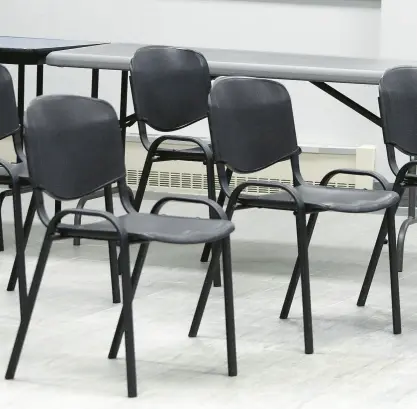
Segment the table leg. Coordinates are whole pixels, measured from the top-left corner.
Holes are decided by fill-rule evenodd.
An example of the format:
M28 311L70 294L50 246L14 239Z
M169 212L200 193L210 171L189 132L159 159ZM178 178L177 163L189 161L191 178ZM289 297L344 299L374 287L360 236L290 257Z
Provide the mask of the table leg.
M37 67L37 71L36 90L36 95L39 96L43 94L43 89L44 71L44 66L42 65L38 65Z
M91 93L91 97L94 98L98 98L99 80L99 69L93 69L92 72L92 78Z
M20 123L23 124L24 109L25 87L25 65L19 63L18 68L18 112Z
M128 71L122 71L121 80L121 84L120 107L120 111L119 115L120 119L121 132L123 147L125 147L126 139L126 123L127 107L128 85Z

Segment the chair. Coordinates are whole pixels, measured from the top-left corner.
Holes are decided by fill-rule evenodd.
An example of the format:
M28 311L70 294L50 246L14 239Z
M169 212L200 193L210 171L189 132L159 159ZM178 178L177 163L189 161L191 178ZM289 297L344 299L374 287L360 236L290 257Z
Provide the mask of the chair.
M30 178L35 196L37 212L42 222L47 228L22 318L19 327L6 374L6 380L14 377L53 240L78 237L113 242L119 246L119 268L122 282L123 306L109 354L110 359L116 358L124 334L125 338L128 396L137 396L133 324L132 303L149 245L153 241L180 244L215 242L217 259L209 267L205 281L211 283L221 252L223 253L223 267L228 364L229 376L235 376L237 372L236 359L231 265L229 236L234 229L221 207L206 198L172 197L162 199L156 203L150 214L140 214L132 207L125 179L124 155L117 116L113 108L107 103L101 100L75 96L43 96L36 99L29 105L25 117L25 140ZM84 209L64 209L50 220L45 209L43 193L61 201L77 199L117 182L121 201L127 214L117 217L109 212ZM216 214L216 220L157 215L168 201L199 203L210 207ZM76 214L95 217L101 220L81 225L67 224L61 220L66 216ZM133 242L142 244L131 276L130 272L129 247Z
M383 225L384 229L388 229L393 321L394 334L400 334L401 328L400 307L396 253L395 222L394 218L400 195L392 191L378 190L373 191L352 189L339 189L327 186L332 177L338 174L368 175L373 177L385 187L388 183L383 177L374 172L349 169L337 169L325 175L320 186L309 185L302 178L299 167L300 148L298 147L290 97L285 87L279 83L268 80L232 77L215 80L209 99L209 121L214 158L221 187L229 199L226 212L230 220L236 209L260 208L294 211L296 221L298 256L280 317L287 319L299 278L301 276L305 350L308 355L314 352L310 292L308 247L319 213L326 211L350 213L365 213L386 209ZM246 174L262 170L280 161L291 161L293 176L293 186L265 181L248 181L238 185L232 192L228 183L225 168L241 174ZM244 190L251 186L279 189L277 193L257 195L244 194ZM196 314L191 329L196 336L203 314L203 309ZM201 304L206 301L210 290L209 286L202 295ZM306 214L311 214L307 223Z
M384 142L386 147L389 166L395 177L395 181L389 187L394 191L399 192L401 197L404 193L405 189L409 189L409 216L403 223L398 234L398 251L399 271L403 271L403 258L405 237L408 227L416 222L415 215L415 198L417 182L416 168L417 161L413 160L417 155L417 118L416 114L417 104L417 67L396 67L385 72L379 84L379 102ZM360 296L357 304L364 307L375 272L374 267L368 270ZM399 167L396 158L396 149L412 159L401 167ZM375 267L382 250L381 238L375 251ZM385 236L387 232L381 229L380 236Z
M140 138L144 147L148 152L134 201L135 208L139 210L141 205L151 171L153 163L169 161L186 161L201 162L206 164L208 197L216 201L214 168L211 147L202 140L196 138L173 135L164 135L152 141L147 136L147 125L160 132L174 132L206 118L208 109L207 104L208 95L211 87L211 79L207 62L203 55L193 50L164 46L147 46L137 50L131 62L130 71L130 80L135 113L134 117L138 124ZM186 142L196 146L184 148L179 145L177 149L166 148L162 145L166 142ZM224 197L220 199L220 204L224 205ZM207 260L208 253L201 259Z
M0 185L8 188L0 193L0 251L4 250L3 230L1 216L1 208L5 197L12 196L13 200L14 225L15 235L16 256L12 271L7 288L8 292L14 290L17 281L19 281L19 293L21 309L26 295L25 260L24 252L27 242L27 237L28 227L33 219L35 213L34 200L33 196L30 202L27 218L24 227L22 221L21 193L31 192L32 190L29 185L26 165L21 136L21 132L12 79L10 73L6 68L0 64L0 139L4 139L10 135L13 139L15 150L20 161L19 163L12 164L0 158Z

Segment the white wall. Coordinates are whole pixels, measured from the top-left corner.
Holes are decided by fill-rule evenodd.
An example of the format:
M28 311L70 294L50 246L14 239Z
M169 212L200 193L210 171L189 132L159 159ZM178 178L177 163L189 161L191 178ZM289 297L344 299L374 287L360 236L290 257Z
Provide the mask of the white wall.
M24 0L13 0L2 6L1 35L11 35L169 44L178 45L281 51L285 52L361 56L377 56L379 52L380 30L380 11L377 0L267 0L261 1L213 0L38 0L31 2ZM380 130L309 84L292 82L287 84L292 96L300 143L352 146L370 143L382 147ZM48 67L45 72L45 92L89 94L89 72L73 69L63 69ZM375 87L342 85L337 87L377 113ZM100 85L102 97L108 99L117 107L119 103L118 95L119 73L102 73ZM386 171L384 150L379 148L377 160L378 168ZM28 92L34 85L34 69L28 75ZM207 135L206 126L199 126L193 131L200 135Z

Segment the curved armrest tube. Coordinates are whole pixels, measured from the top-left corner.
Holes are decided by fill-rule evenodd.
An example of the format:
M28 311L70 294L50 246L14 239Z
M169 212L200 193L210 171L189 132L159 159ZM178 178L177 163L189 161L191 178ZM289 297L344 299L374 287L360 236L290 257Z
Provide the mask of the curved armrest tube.
M134 125L137 121L136 114L132 114L127 116L126 117L123 124L122 121L119 121L121 127L130 127Z
M417 161L410 161L402 166L398 172L396 178L395 185L396 185L402 182L406 177L409 170L414 167L417 167Z
M51 220L48 227L51 226L55 229L62 218L68 215L74 215L79 214L85 216L92 216L101 218L106 220L110 222L115 228L119 235L120 241L127 240L128 236L126 229L122 225L117 217L111 213L97 210L79 209L64 209L56 214Z
M207 205L209 207L217 213L219 219L229 220L228 219L225 212L219 204L212 200L204 197L199 197L189 196L183 195L185 196L168 196L161 199L157 201L150 212L154 214L158 214L162 207L167 203L171 201L180 202L192 203L201 204Z
M281 183L273 182L249 181L248 181L239 185L233 190L231 195L230 200L236 201L240 195L242 191L248 187L253 186L265 187L276 188L281 189L289 193L296 203L299 210L304 209L304 202L301 196L297 190L293 186Z
M365 176L370 176L376 180L380 183L384 190L387 190L389 186L388 180L382 175L376 172L369 170L347 169L336 169L327 173L321 180L320 185L326 186L331 179L338 174L345 174Z
M15 184L19 181L19 177L18 176L14 170L13 165L7 161L0 159L0 166L4 168L12 179L13 184Z

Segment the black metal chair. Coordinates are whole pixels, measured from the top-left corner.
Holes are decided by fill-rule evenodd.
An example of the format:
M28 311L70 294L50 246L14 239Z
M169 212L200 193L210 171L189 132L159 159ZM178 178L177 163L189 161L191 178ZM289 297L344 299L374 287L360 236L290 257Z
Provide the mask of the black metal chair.
M403 196L405 189L409 189L409 216L402 224L398 234L398 257L399 271L403 271L403 258L405 237L408 227L416 222L415 216L417 176L416 172L417 160L411 160L399 168L396 158L396 150L412 158L417 156L417 117L416 113L417 105L417 67L397 67L386 71L379 84L379 101L384 141L386 147L389 166L395 177L394 183L390 184L390 188ZM386 229L381 228L376 246L374 250L375 256L375 265L371 266L368 270L358 302L358 306L364 306L368 295L375 271L375 267L381 253L382 247L381 243L387 234Z
M207 100L211 85L211 79L207 62L203 55L193 50L164 46L147 46L139 49L132 59L130 69L130 80L135 113L132 120L137 120L141 142L148 152L134 201L135 208L139 210L141 205L151 171L153 163L169 161L185 161L202 162L206 165L208 198L216 201L214 167L211 148L203 139L173 135L164 135L150 142L147 133L147 126L161 132L173 132L205 119L207 115ZM172 142L185 142L195 145L195 147L172 149L164 148L163 143ZM208 261L208 246L201 261ZM225 198L221 195L219 202L223 206Z
M21 131L14 91L13 82L10 74L6 67L0 65L0 139L12 136L16 153L20 162L12 164L0 158L0 186L4 186L7 188L0 193L0 251L4 251L3 229L1 215L1 208L5 197L12 196L13 200L14 224L15 236L16 256L12 271L7 288L10 291L14 290L17 281L19 281L19 293L21 309L26 296L25 259L24 252L27 242L25 235L33 219L35 212L34 198L31 199L26 221L23 227L22 218L21 193L31 192L32 190L29 184L26 164L21 135Z
M208 197L215 200L215 188L214 167L210 146L200 139L180 136L164 135L151 142L148 138L146 125L160 132L173 132L207 118L207 101L211 86L211 79L207 62L202 54L191 50L162 46L149 46L138 49L131 61L130 70L130 78L132 95L141 142L148 152L134 202L135 208L139 211L153 163L167 161L190 161L205 162L207 170L207 179ZM196 147L188 148L168 149L160 145L167 141L176 141L192 143Z
M287 210L294 212L296 219L298 256L280 317L285 320L288 316L300 275L302 294L305 349L306 354L313 353L313 338L311 308L308 253L308 247L319 212L332 211L350 213L365 213L386 209L383 225L386 232L388 228L393 321L394 334L400 334L401 326L394 215L399 201L399 195L393 191L377 190L373 191L352 189L339 189L327 186L332 177L338 174L366 175L375 178L385 187L389 184L383 177L372 171L362 171L354 169L337 169L325 175L320 186L309 185L302 178L299 167L299 154L290 97L284 86L274 81L244 78L223 78L214 82L209 100L209 120L213 152L221 187L229 199L226 212L230 220L235 210L239 209L256 208ZM231 191L227 179L225 167L241 174L253 173L268 167L278 162L290 160L293 173L293 186L265 181L249 181L241 184ZM247 194L243 190L252 186L279 189L277 193L258 195ZM196 335L200 324L204 307L195 316L191 329L192 334ZM207 287L199 302L204 306L211 288ZM311 214L307 223L306 214Z
M118 263L122 281L123 306L108 358L116 358L124 334L125 338L128 396L133 397L137 395L133 325L132 303L149 245L151 241L180 244L215 242L216 250L215 259L208 271L205 282L212 282L221 251L223 255L223 266L228 364L229 376L237 375L230 248L230 235L234 228L221 207L207 198L171 197L162 199L155 204L150 214L137 213L131 203L125 180L124 156L117 116L111 105L101 100L75 96L44 96L36 99L28 107L25 117L25 142L30 178L34 191L38 215L47 228L32 282L6 374L6 380L14 377L53 240L78 237L99 240L111 241L120 247ZM43 195L45 193L61 201L78 199L113 183L117 183L121 201L128 214L118 217L109 212L81 209L64 209L50 220L45 209ZM170 201L200 203L210 207L216 215L216 220L157 215L165 203ZM80 225L66 224L61 220L66 216L76 214L97 217L100 221ZM140 243L141 247L131 277L130 272L129 247L131 243Z

